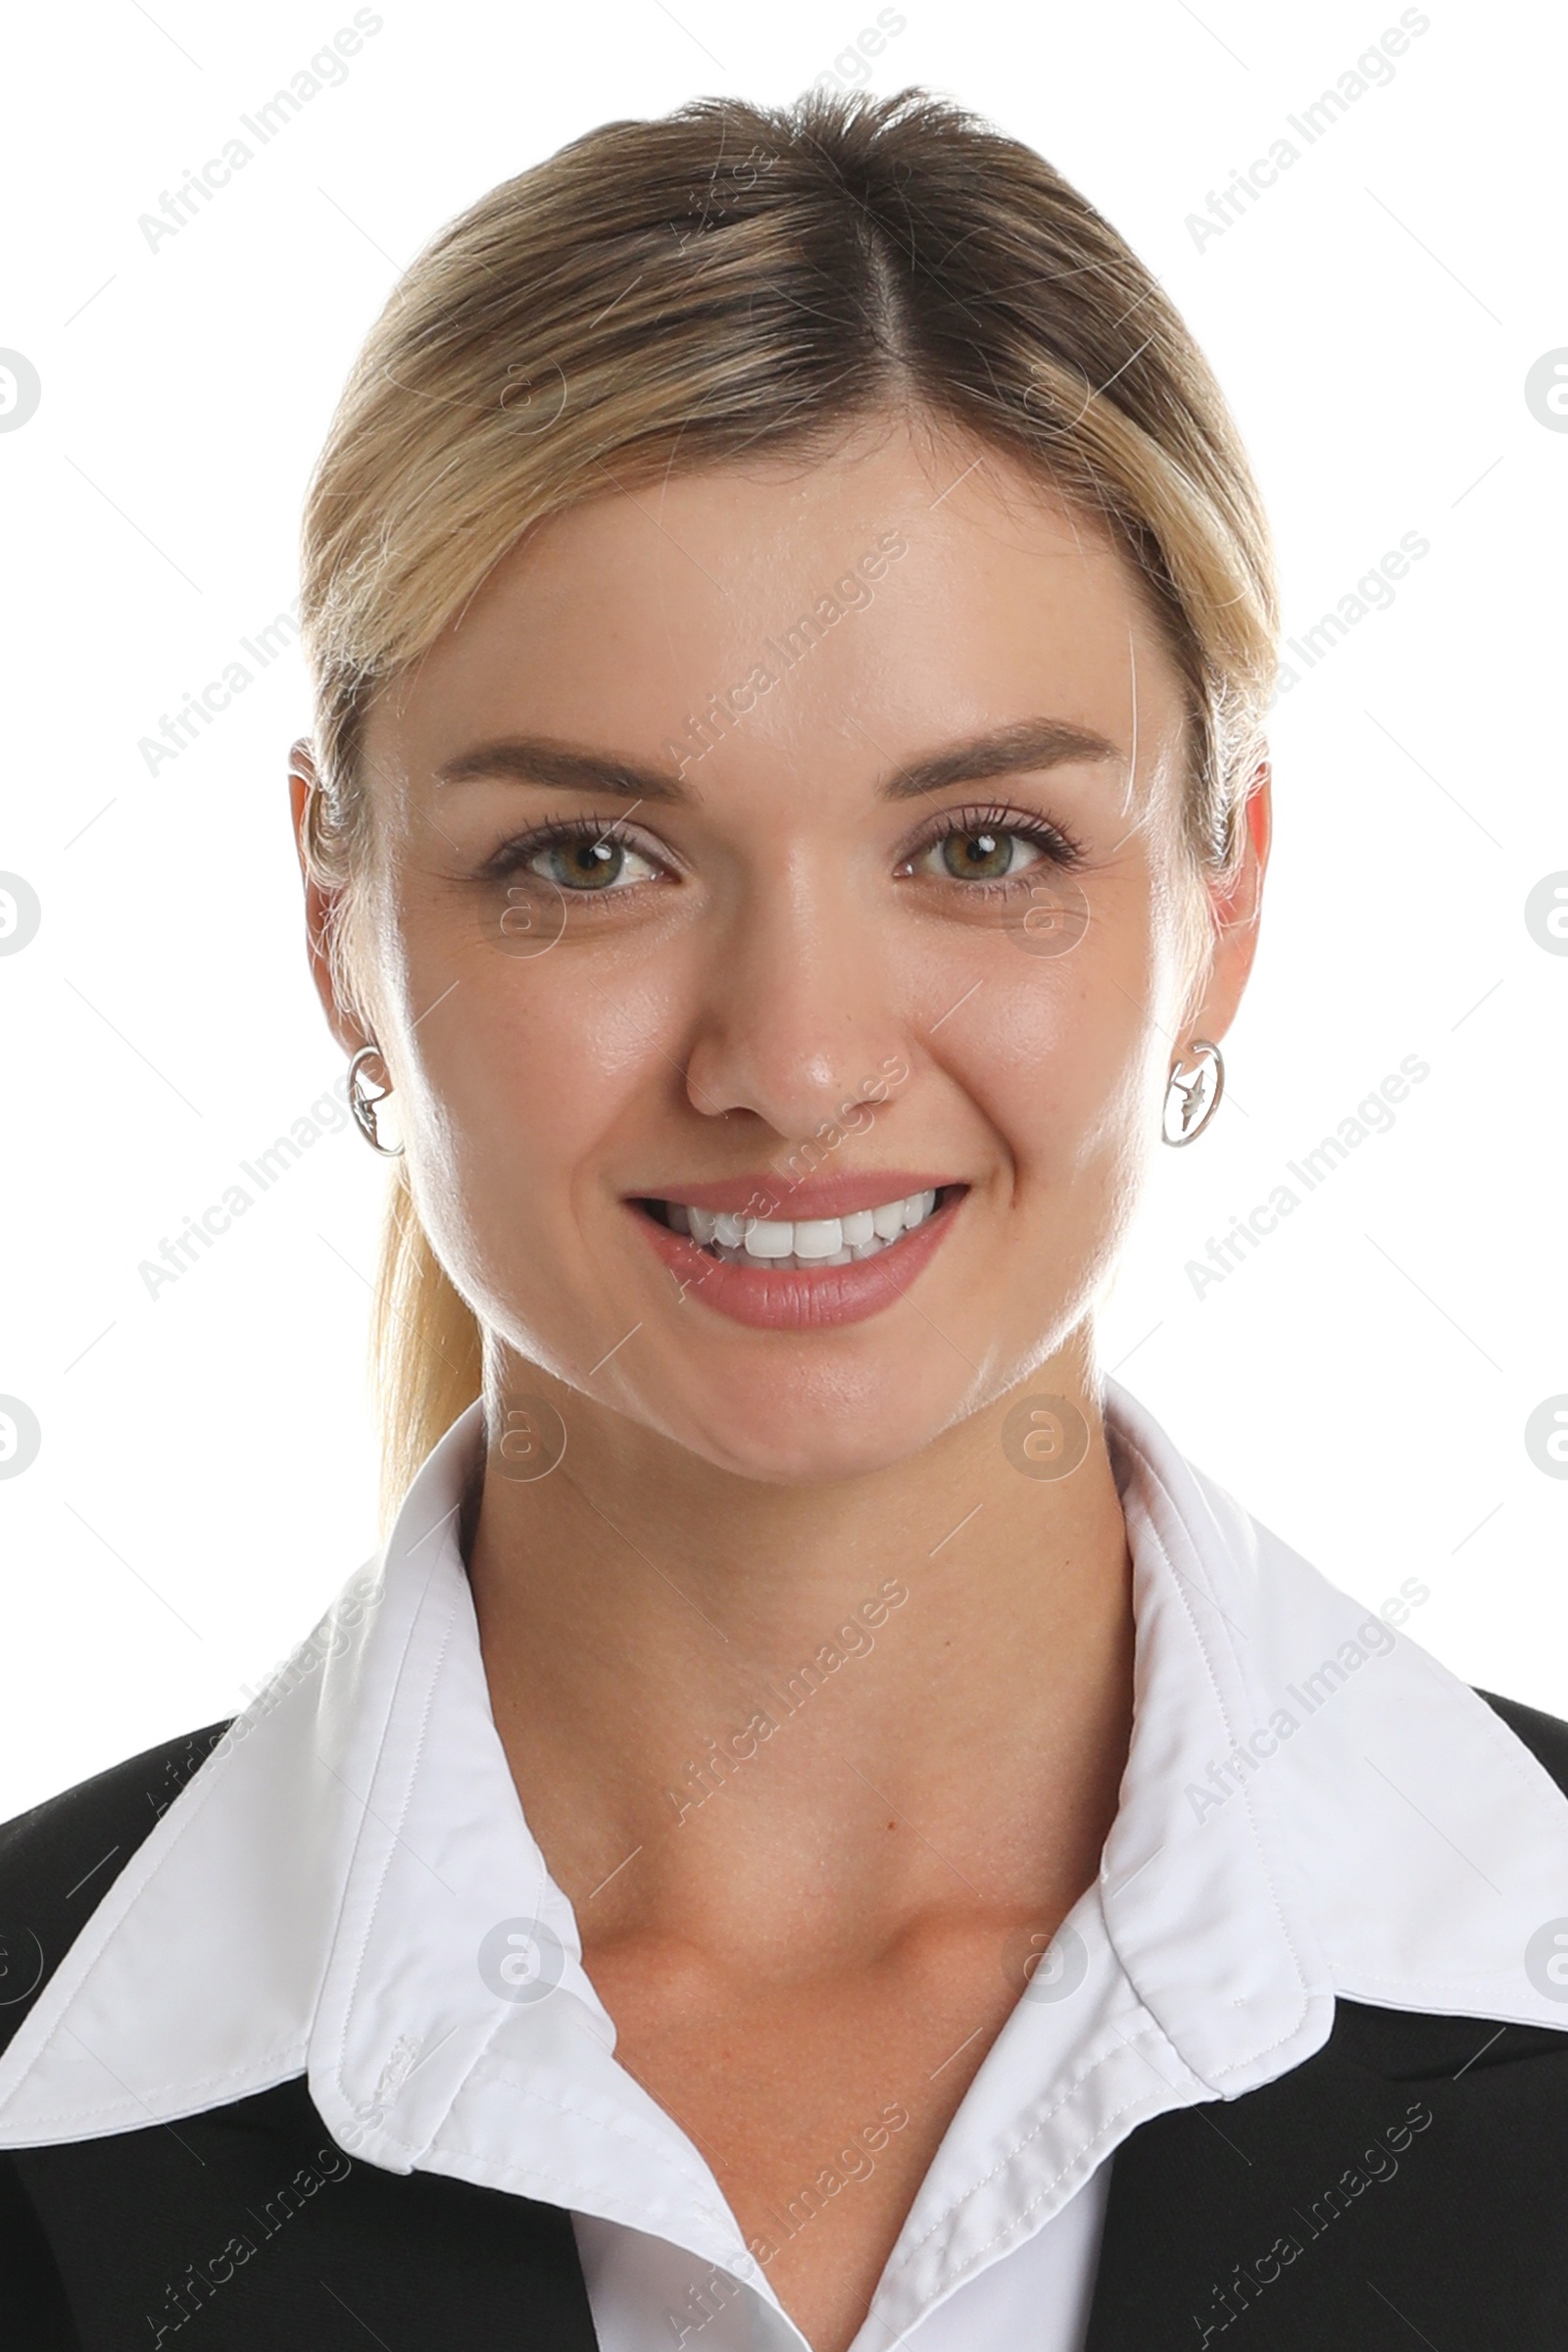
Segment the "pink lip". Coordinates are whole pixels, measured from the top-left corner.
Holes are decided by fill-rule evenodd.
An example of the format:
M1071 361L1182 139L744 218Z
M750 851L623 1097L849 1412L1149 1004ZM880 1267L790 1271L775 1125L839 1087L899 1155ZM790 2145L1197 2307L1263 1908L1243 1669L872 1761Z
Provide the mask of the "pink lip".
M859 1322L879 1312L901 1298L940 1248L967 1192L958 1192L920 1225L871 1257L849 1265L806 1270L733 1265L710 1255L689 1237L675 1232L628 1202L628 1212L675 1279L682 1301L701 1301L738 1322L760 1329L803 1330ZM846 1207L874 1204L890 1196L873 1192ZM705 1189L734 1193L734 1186ZM911 1183L910 1191L936 1188ZM689 1204L708 1206L701 1197Z
M677 1185L664 1192L649 1187L636 1197L665 1200L711 1212L799 1221L838 1217L929 1191L938 1192L957 1182L952 1176L898 1170L846 1173L814 1179L792 1180L780 1171L763 1170L754 1174L705 1184Z

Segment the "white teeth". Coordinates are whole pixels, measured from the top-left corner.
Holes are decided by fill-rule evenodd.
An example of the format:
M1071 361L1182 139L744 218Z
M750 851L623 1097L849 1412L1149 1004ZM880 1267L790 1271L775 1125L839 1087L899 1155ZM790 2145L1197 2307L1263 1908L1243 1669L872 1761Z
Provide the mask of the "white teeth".
M870 1257L931 1215L937 1200L936 1190L927 1191L835 1219L762 1220L730 1212L713 1212L676 1202L664 1202L667 1223L730 1264L769 1264L777 1270L844 1265Z

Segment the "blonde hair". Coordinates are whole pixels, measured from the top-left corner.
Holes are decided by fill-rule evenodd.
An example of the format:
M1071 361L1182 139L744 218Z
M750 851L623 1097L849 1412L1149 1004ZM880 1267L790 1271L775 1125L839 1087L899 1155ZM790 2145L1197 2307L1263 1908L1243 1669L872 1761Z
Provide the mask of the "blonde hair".
M917 409L1020 461L1112 535L1147 592L1181 678L1193 723L1185 835L1199 870L1233 873L1273 678L1278 622L1269 530L1241 442L1208 367L1159 285L1102 216L1038 154L952 104L911 88L890 98L815 90L787 109L701 99L657 120L608 122L490 192L440 232L401 277L353 368L313 478L304 520L302 622L316 694L316 783L306 810L306 853L317 878L343 893L328 944L344 1003L368 1014L355 922L371 858L370 813L356 770L370 699L431 646L523 531L554 512L662 473L773 450L825 451L877 411ZM434 1442L482 1385L482 1332L422 1231L401 1159L395 1165L371 1328L381 1425L384 1523Z

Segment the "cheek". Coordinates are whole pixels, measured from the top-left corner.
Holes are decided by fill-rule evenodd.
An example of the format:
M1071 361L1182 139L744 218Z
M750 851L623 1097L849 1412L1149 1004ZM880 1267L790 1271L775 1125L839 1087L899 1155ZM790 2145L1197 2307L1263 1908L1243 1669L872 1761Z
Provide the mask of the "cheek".
M987 1018L950 1046L943 1059L1005 1143L1022 1189L1043 1184L1056 1190L1093 1179L1098 1183L1157 1129L1158 1096L1164 1065L1164 1042L1147 1013L1153 978L1147 956L1087 940L1065 956L1041 960L1015 949L1004 963L995 956L986 989Z
M515 957L486 947L463 957L461 983L439 1004L442 984L432 972L431 1008L416 1029L422 1117L431 1174L464 1199L472 1221L482 1229L489 1215L535 1230L559 1221L569 1206L574 1180L635 1110L661 1089L660 1071L676 1084L677 1072L652 1042L662 1029L661 1008L647 993L562 943L535 957Z
M646 1045L647 1009L594 987L561 949L520 963L486 949L466 957L462 984L439 1004L443 982L426 973L411 1001L433 1006L415 1031L417 1158L410 1170L418 1213L430 1241L483 1323L522 1355L569 1385L620 1336L624 1318L594 1251L594 1235L602 1246L607 1166L615 1163L617 1138L648 1128L650 1093L675 1071Z

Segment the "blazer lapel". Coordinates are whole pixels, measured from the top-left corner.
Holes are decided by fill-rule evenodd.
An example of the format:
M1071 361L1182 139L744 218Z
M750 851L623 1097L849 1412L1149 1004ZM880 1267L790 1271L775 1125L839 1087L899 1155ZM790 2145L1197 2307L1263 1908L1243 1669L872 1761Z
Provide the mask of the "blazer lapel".
M318 2352L364 2352L370 2344L460 2352L595 2352L596 2339L569 2215L563 2209L429 2173L398 2175L354 2160L331 2140L300 2078L240 2101L144 2131L17 2152L11 2157L60 2271L70 2281L74 2334L58 2338L89 2352L214 2342L232 2352L273 2352L292 2342Z
M1136 2131L1115 2156L1086 2352L1160 2352L1218 2344L1245 2315L1245 2352L1321 2352L1326 2343L1400 2347L1507 2342L1511 2352L1559 2352L1568 2288L1564 2195L1568 2182L1568 2034L1528 2026L1381 2009L1340 2000L1328 2043L1301 2066L1240 2099L1172 2112ZM1483 1697L1568 1793L1568 1725L1484 1690Z
M1136 2131L1115 2156L1086 2352L1197 2352L1234 2339L1249 2352L1323 2352L1327 2345L1401 2348L1505 2343L1511 2352L1560 2352L1568 2277L1563 2198L1568 2177L1568 2036L1546 2029L1392 2011L1341 2001L1330 2042L1298 2069L1238 2099L1168 2113Z

